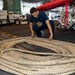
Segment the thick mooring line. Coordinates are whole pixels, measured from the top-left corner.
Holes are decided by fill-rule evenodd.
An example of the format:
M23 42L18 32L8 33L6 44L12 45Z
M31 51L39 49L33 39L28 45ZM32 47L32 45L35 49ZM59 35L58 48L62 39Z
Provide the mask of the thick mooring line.
M50 41L47 39L43 38L39 38L35 37L37 38L23 37L19 37L21 38L16 38L5 40L0 42L0 69L19 75L67 75L71 74L75 72L75 44L67 42L60 41L56 40ZM43 49L45 49L49 52L44 52L46 51ZM28 49L32 48L31 49L31 50ZM49 50L51 51L48 51Z

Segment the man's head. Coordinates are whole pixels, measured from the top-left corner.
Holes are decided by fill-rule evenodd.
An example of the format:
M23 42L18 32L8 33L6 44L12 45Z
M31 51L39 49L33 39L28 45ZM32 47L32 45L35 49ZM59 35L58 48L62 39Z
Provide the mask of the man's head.
M38 13L39 14L37 9L34 7L33 6L30 10L31 15L34 17L38 17Z

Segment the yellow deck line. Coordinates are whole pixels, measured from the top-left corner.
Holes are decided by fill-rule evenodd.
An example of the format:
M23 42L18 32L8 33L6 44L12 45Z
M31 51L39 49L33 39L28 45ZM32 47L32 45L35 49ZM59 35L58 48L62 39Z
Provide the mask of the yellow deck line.
M1 33L13 38L18 38L20 36L17 36L10 34L6 32L0 31Z

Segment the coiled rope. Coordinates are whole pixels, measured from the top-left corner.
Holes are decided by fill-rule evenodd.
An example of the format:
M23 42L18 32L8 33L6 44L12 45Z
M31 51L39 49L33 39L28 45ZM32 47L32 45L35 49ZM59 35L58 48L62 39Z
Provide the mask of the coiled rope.
M21 38L17 38L1 41L0 44L0 69L5 70L5 71L13 73L19 75L67 75L71 74L75 72L75 44L67 42L60 41L56 40L50 41L44 38L39 38L35 37L37 38L23 37L19 37ZM56 53L44 52L36 52L36 49L35 51L31 51L26 48L25 49L23 48L15 48L14 46L17 44L24 43L22 42L27 42L28 44L38 46L38 47L40 46L46 48L50 50L52 50Z

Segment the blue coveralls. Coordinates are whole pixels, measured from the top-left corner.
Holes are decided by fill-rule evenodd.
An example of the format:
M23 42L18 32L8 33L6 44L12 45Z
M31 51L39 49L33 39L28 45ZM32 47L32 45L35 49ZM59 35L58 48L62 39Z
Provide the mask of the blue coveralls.
M45 21L49 19L45 13L41 11L39 11L39 13L38 18L36 18L31 15L30 20L29 21L33 23L34 23L33 27L32 27L35 32L36 32L37 36L37 37L41 37L42 35L41 31L45 29L49 29L48 28L45 22ZM52 28L53 36L54 34L54 21L53 20L49 20ZM42 24L42 26L40 27L37 25L36 24L37 22L41 22Z

